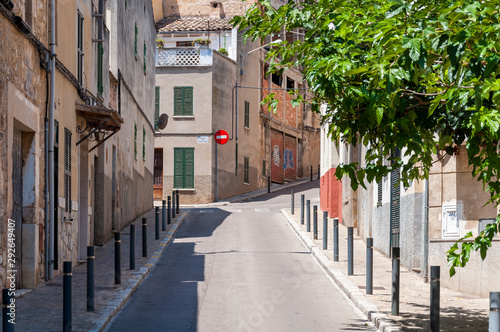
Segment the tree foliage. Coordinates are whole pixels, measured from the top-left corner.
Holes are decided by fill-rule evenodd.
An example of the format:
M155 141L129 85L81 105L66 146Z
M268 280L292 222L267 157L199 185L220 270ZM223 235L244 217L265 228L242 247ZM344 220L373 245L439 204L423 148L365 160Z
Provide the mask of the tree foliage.
M243 17L236 17L233 21L248 39L256 40L285 30L287 34L297 34L303 37L293 42L282 41L267 53L272 63L270 70L281 70L288 67L300 67L315 97L313 104L327 103L328 111L322 120L330 124L329 131L332 139L355 145L362 144L367 147L364 169L358 163L340 164L336 172L336 177L349 176L354 190L368 182L379 181L396 168L400 169L402 183L408 187L410 180L427 178L435 155L440 150L452 155L455 147L465 144L472 175L482 182L491 199L489 203L498 204L500 196L499 170L500 86L500 2L496 0L473 1L469 0L373 0L357 1L341 0L291 1L275 9L268 0L258 0ZM455 267L466 265L472 250L480 250L483 260L493 237L499 232L499 217L472 241L462 241L473 236L470 232L448 251L451 275L455 274ZM390 158L392 165L383 165L384 157L390 156L394 146L405 152L401 157Z

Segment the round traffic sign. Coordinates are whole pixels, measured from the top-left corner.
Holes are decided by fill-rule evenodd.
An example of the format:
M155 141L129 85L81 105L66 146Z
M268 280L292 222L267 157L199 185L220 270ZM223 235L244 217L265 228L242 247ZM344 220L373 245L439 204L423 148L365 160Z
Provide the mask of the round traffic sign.
M215 134L215 139L218 144L224 144L228 142L229 137L227 131L223 130L218 130Z

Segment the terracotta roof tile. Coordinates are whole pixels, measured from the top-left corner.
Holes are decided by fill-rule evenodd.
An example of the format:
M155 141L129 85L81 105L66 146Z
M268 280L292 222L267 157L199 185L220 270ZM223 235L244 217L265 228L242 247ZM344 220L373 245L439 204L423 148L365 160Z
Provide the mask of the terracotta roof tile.
M191 31L207 31L230 30L234 27L229 23L232 17L218 18L213 18L206 16L191 16L189 17L167 17L157 22L156 26L159 32L168 32Z

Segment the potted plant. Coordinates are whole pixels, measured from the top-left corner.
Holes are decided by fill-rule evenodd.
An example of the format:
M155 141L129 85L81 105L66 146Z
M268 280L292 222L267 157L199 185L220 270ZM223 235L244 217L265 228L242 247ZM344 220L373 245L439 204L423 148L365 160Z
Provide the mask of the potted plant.
M223 55L227 57L228 56L228 52L225 48L222 48L218 49L218 52Z
M164 41L161 39L156 39L157 48L159 49L163 49L164 47Z
M208 47L210 45L211 41L212 40L208 39L198 38L199 39L195 39L194 42L195 46L203 46Z

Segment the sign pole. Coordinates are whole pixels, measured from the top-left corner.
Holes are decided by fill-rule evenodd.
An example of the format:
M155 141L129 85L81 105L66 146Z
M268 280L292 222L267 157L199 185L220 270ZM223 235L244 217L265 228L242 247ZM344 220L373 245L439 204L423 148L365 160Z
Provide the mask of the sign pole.
M219 200L218 199L218 190L217 192L218 186L218 155L217 151L219 143L218 145L217 141L215 144L215 201Z

